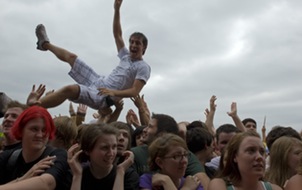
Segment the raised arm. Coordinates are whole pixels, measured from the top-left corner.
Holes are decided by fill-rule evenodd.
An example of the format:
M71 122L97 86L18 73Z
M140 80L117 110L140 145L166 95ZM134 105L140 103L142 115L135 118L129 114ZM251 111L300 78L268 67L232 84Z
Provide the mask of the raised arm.
M205 123L207 127L208 128L210 133L213 135L215 135L216 131L214 127L214 117L216 109L216 105L215 103L216 99L217 99L215 95L213 95L212 97L211 95L210 102L210 110L206 109L205 112L206 116L206 120Z
M104 88L98 88L99 92L98 94L100 95L104 94L103 95L115 96L124 98L125 97L134 97L138 95L142 89L145 84L142 80L136 79L135 80L132 87L129 88L124 90L116 90Z
M112 122L117 121L123 109L124 103L124 102L122 99L118 101L114 101L115 109L111 115L110 116L109 121L108 119L107 123L111 123Z
M114 7L114 11L113 28L113 32L117 49L118 51L125 46L122 36L122 30L120 20L120 9L122 2L122 0L115 0Z
M144 95L140 96L139 93L137 96L133 97L131 97L132 102L133 102L138 109L140 121L141 125L147 125L149 124L150 116L150 112L147 105L146 101L144 99Z
M246 130L246 129L242 122L237 113L237 104L236 102L232 102L231 107L231 111L226 113L232 118L235 125L240 131L245 132Z

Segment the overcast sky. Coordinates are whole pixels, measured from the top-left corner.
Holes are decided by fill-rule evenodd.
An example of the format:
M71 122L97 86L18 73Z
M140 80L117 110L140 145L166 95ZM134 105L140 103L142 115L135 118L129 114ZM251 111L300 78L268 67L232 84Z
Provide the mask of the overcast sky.
M217 109L214 123L216 127L225 123L232 123L231 119L226 113L233 101L237 102L239 118L253 117L257 122L260 130L266 115L268 129L275 125L292 126L298 130L302 130L302 75L302 0L209 0L124 0L121 9L121 18L124 40L128 47L128 36L135 31L141 31L149 38L149 44L144 59L152 68L151 77L142 92L152 112L169 114L179 121L205 120L204 109L209 106L209 100L212 95L217 95ZM36 50L35 28L37 24L44 23L51 42L75 53L100 74L108 75L118 63L117 53L112 33L113 0L0 0L0 78L0 90L12 98L24 102L33 84L45 84L48 90L57 89L74 82L67 74L70 69L69 65L58 60L51 53ZM68 100L63 104L49 111L54 115L68 115ZM128 108L136 109L130 99L126 99L123 112L119 119L123 121ZM89 109L86 121L90 121L95 110Z

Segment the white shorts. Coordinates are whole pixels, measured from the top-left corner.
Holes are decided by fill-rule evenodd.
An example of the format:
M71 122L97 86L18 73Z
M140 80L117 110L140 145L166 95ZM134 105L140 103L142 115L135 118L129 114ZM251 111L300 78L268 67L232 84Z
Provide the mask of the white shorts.
M80 93L78 99L74 100L71 100L72 102L84 104L94 109L99 110L103 108L108 107L105 100L106 95L98 95L98 88L105 87L103 82L104 76L99 75L90 67L81 60L77 58L72 68L68 74L77 82L80 88Z

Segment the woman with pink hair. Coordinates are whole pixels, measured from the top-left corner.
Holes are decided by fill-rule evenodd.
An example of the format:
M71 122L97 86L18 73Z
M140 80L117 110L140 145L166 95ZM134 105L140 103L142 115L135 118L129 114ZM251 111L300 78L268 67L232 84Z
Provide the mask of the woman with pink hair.
M61 149L56 149L47 145L48 141L54 138L55 132L55 127L51 116L46 109L38 106L32 106L24 111L17 119L11 130L12 135L18 140L20 140L22 144L22 148L17 150L11 150L5 151L0 154L0 185L1 183L0 189L29 189L33 190L38 189L65 189L70 187L71 177L68 172L67 154L65 150Z

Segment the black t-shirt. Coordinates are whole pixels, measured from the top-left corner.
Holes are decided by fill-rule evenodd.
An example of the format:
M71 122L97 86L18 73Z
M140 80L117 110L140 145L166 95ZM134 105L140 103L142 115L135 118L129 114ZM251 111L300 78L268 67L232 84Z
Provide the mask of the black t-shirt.
M42 159L48 155L51 156L56 155L56 159L53 166L48 169L42 174L47 173L51 175L55 178L56 182L56 189L61 190L70 189L72 177L67 160L67 154L66 150L60 149L53 149L49 154L45 155L46 148L43 154L39 158L32 162L27 163L25 162L21 151L18 157L14 166L10 166L9 160L14 151L15 150L11 150L5 151L0 154L0 184L5 184L19 177L21 177L29 170L38 162Z
M107 190L112 190L114 183L116 175L116 166L114 166L109 174L105 177L101 179L96 179L91 173L89 165L85 165L83 169L81 186L81 190L100 190L98 189ZM124 189L127 190L134 190L138 189L139 180L139 176L138 175L132 168L128 168L125 173L124 182Z
M3 151L10 150L14 150L22 148L22 146L21 142L16 143L11 145L5 145Z

